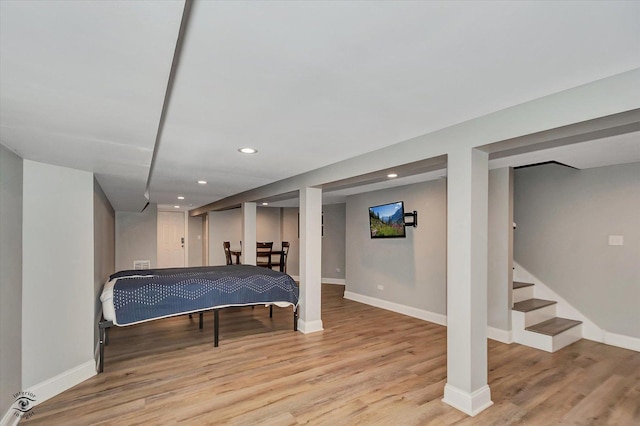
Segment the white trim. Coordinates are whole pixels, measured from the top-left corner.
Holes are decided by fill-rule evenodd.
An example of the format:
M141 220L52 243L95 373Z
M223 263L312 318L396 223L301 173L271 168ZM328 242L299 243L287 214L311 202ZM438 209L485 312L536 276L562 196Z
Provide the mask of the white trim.
M335 278L321 278L321 284L325 284L346 285L346 281L345 279ZM298 276L290 275L294 281L299 282L300 282L300 277Z
M377 307L395 312L423 320L445 326L447 322L447 317L444 315L400 304L376 298L355 293L349 291L345 291L344 298Z
M34 405L37 405L94 376L97 374L96 363L94 359L88 361L31 387L25 391L35 394L37 400Z
M604 334L603 343L614 346L623 348L640 352L640 338L638 338L607 332L605 330Z
M323 331L323 321L319 320L307 322L301 319L298 319L298 331L304 334L308 334L316 332Z
M498 341L507 344L513 343L513 335L512 331L499 329L494 327L488 326L487 329L487 338Z
M18 424L21 419L22 418L14 415L13 404L9 407L9 409L5 414L0 421L0 426L14 426L18 425Z
M471 393L466 392L447 383L444 389L444 395L443 402L471 416L475 416L493 404L491 400L491 394L489 386L485 385Z

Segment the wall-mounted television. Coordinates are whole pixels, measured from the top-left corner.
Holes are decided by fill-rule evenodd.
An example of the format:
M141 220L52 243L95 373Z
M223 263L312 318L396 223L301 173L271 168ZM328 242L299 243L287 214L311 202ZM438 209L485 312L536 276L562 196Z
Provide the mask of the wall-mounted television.
M405 238L404 205L402 201L392 203L369 207L369 212L370 232L371 238Z

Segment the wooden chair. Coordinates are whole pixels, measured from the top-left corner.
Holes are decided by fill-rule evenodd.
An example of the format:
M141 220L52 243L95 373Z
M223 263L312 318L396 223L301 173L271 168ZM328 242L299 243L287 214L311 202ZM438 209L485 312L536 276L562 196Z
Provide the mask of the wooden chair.
M232 257L230 249L230 242L228 241L224 241L223 244L225 255L226 261L226 265L231 265L233 264Z
M288 254L290 246L290 242L283 241L282 244L282 255L281 253L282 258L280 261L281 266L282 264L281 272L285 272L286 274L286 269Z
M257 242L256 265L259 266L270 268L272 267L272 256L273 242Z

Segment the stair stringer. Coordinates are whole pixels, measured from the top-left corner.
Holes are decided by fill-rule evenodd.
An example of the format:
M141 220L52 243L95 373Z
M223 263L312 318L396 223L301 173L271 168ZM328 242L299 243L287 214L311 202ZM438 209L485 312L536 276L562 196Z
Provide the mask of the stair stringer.
M513 277L514 281L528 282L534 284L534 294L536 298L556 301L556 315L560 317L573 319L581 321L582 333L582 337L586 339L598 342L605 343L605 331L599 327L592 321L584 315L563 298L552 290L539 279L520 265L514 259L513 264L514 268Z

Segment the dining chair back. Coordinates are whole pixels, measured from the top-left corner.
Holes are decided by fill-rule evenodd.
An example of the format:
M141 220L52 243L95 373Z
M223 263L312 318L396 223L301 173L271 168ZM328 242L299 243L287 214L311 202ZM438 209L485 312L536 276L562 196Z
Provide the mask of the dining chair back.
M286 273L287 267L287 262L288 254L290 246L290 242L284 241L282 243L282 252L281 256L283 256L281 260L281 263L283 266L281 271Z
M230 243L229 241L225 241L224 240L223 245L226 261L226 265L231 265L233 264L232 259L232 257L230 249Z
M272 256L273 242L257 242L256 265L259 266L270 268L272 267Z

